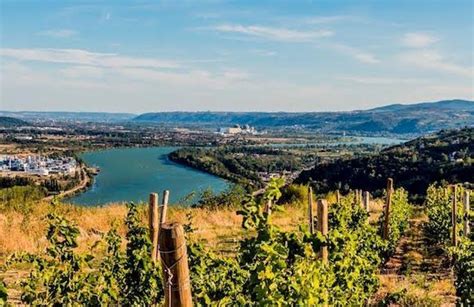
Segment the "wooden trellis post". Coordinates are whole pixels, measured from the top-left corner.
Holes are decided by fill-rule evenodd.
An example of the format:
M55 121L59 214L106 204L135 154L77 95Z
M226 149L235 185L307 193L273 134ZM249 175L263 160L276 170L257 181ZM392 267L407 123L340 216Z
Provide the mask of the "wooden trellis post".
M317 206L318 208L318 231L319 231L323 234L321 235L327 236L328 234L328 204L326 200L324 199L320 199ZM328 247L325 245L320 247L320 256L324 264L328 264Z
M464 236L468 236L470 232L470 208L470 195L468 190L467 189L464 193L464 199L463 197L464 207Z
M164 306L181 306L185 307L192 306L191 286L190 282L186 243L183 228L179 223L166 223L162 225L159 237L159 252L164 276L163 285L164 283L165 302Z
M370 212L370 195L368 191L364 191L363 196L363 205L364 209L368 212Z
M272 211L272 200L270 199L268 199L266 205L265 203L264 212L268 215L270 215Z
M309 225L309 230L311 234L314 234L314 219L313 200L313 194L312 189L309 185L308 190L308 215L309 221L308 219Z
M153 262L156 262L157 255L158 233L159 226L158 203L158 193L150 193L149 198L149 208L148 212L149 216L149 221L150 239L152 243L152 248L151 257Z
M383 227L383 238L385 241L388 237L389 233L389 225L390 211L392 199L393 187L393 180L392 178L388 178L387 182L387 186L386 193L387 193L386 198L385 211L385 215Z
M452 244L453 246L457 246L457 185L454 185L453 187L452 200L452 210L451 214L452 230Z
M359 194L357 189L355 189L354 192L353 206L356 207L358 204L358 196Z
M165 223L166 222L167 214L167 210L169 199L169 190L165 190L163 193L162 206L160 217L160 227L161 229L161 225Z
M336 200L337 204L340 204L341 202L341 198L340 191L338 190L336 190Z

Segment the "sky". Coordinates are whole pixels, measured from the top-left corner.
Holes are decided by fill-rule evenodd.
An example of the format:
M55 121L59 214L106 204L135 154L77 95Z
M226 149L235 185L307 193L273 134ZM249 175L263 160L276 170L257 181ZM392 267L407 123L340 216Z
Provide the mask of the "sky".
M102 1L0 0L0 110L17 111L96 111L137 113L168 111L332 111L363 109L394 103L410 103L458 98L472 100L474 96L474 0L454 0L314 1L221 1L217 0L185 1Z

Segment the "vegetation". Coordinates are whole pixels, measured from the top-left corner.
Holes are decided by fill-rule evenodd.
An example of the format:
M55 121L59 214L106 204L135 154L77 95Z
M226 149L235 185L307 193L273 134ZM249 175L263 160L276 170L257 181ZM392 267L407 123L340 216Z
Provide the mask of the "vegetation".
M298 231L283 231L271 222L272 216L262 211L263 205L270 199L276 204L281 195L282 180L272 180L262 196L248 196L238 213L242 216L242 227L251 233L240 242L236 256L219 256L205 249L201 244L192 240L188 247L192 286L196 305L236 303L256 305L275 304L286 305L307 304L359 304L368 300L378 288L377 272L382 256L387 250L387 245L378 235L378 226L369 225L367 212L361 208L352 206L353 194L342 198L341 202L330 206L330 230L328 236L324 236L319 232L313 235L304 226ZM48 248L41 254L16 254L9 263L26 262L33 266L29 276L22 284L22 302L32 304L69 304L73 302L88 305L116 304L131 305L147 305L161 301L163 295L159 267L150 260L151 245L147 230L140 221L141 209L131 203L126 220L126 252L120 250L121 240L115 229L109 231L85 253L77 253L79 228L56 213L61 207L52 206L48 215ZM329 263L323 263L317 251L323 246L327 246L329 251ZM93 256L101 246L106 246L102 257ZM274 210L282 210L281 206L275 205ZM402 201L393 203L395 208L399 205ZM397 220L391 224L397 226Z
M388 148L373 156L348 159L339 159L330 163L317 164L311 170L303 171L296 181L298 183L305 183L311 181L316 191L323 193L337 189L347 190L349 187L368 190L380 196L385 184L385 180L389 177L393 178L397 185L404 188L410 193L412 200L421 203L428 187L431 183L445 181L454 183L469 182L474 172L474 127L457 130L443 131L431 136L418 138L404 144Z
M457 236L461 237L457 246L451 246L452 228L453 224L451 219L452 205L453 197L458 197L463 194L464 190L462 186L457 186L457 195L453 194L453 189L441 186L440 187L430 186L427 192L427 207L429 220L427 222L425 228L427 235L433 242L441 245L446 253L451 255L454 265L456 293L459 299L459 303L464 304L468 306L474 303L474 245L472 232L468 237L463 231L463 223L471 220L471 212L464 212L462 204L458 203L457 217L456 222L458 231Z

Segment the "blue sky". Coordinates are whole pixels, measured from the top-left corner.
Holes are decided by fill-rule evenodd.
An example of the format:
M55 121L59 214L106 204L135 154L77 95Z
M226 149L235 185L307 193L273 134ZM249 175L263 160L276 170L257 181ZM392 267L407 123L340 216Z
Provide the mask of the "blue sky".
M1 94L0 110L47 110L133 112L188 110L247 111L318 111L362 109L392 103L406 103L456 98L474 99L473 1L455 0L339 1L51 1L1 0L0 79Z

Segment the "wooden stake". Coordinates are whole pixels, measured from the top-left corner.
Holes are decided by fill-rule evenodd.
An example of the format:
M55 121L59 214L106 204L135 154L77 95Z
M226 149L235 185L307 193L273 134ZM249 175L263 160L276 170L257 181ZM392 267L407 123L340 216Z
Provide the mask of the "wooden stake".
M340 204L341 202L341 198L340 191L338 190L336 190L336 200L337 204Z
M157 255L158 235L159 224L158 213L158 194L156 193L150 193L149 198L149 223L150 235L150 239L152 243L152 250L151 257L153 262L156 262Z
M363 205L364 209L368 212L370 212L370 195L368 191L365 191L363 194Z
M268 199L266 205L265 203L264 212L268 215L270 215L272 211L272 200L270 199Z
M457 246L457 198L457 185L454 185L453 187L452 202L452 212L451 216L452 228L452 244L453 246Z
M191 287L190 282L188 262L186 244L183 227L177 223L166 223L162 225L159 237L160 256L163 271L164 281L163 279L165 298L165 302L164 306L182 306L187 307L192 305Z
M383 228L383 239L386 240L388 239L389 231L389 227L390 209L392 200L393 186L393 180L392 178L388 178L387 182L387 186L386 193L387 193L385 209L385 216Z
M318 200L318 224L319 228L318 230L323 234L321 235L327 236L328 234L328 204L326 200L324 199L320 199L322 200ZM325 246L321 246L320 251L320 256L324 264L328 264L328 248L325 244Z
M466 237L469 235L470 231L470 197L469 192L467 189L464 193L464 199L463 197L464 207L464 236Z
M169 199L169 190L164 190L163 195L162 203L162 207L160 217L160 229L162 224L166 223L167 214L167 210Z
M353 205L354 207L357 206L358 200L358 190L356 189L354 190L354 194Z
M309 185L308 190L308 213L309 221L308 219L309 225L309 230L311 234L314 234L314 221L313 198L313 194L312 189Z

